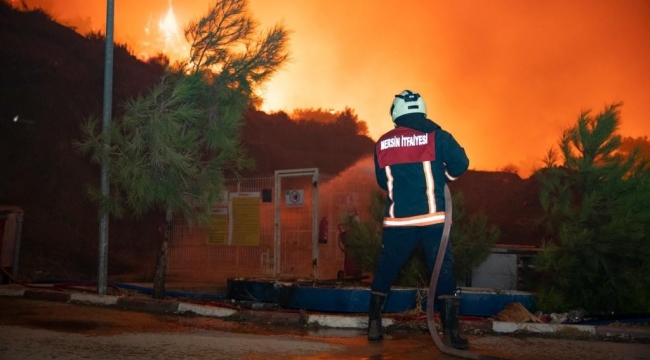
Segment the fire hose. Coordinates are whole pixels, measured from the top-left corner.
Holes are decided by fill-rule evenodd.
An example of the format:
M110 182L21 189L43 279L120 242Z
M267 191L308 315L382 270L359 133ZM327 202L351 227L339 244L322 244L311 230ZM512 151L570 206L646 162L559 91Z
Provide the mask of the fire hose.
M493 360L501 358L478 354L467 350L461 350L446 346L441 340L436 328L434 314L434 304L436 297L435 293L442 264L445 252L448 244L452 220L452 200L450 190L446 184L444 188L445 206L445 216L443 232L430 282L428 291L427 302L427 323L430 334L437 348L443 353L467 359Z

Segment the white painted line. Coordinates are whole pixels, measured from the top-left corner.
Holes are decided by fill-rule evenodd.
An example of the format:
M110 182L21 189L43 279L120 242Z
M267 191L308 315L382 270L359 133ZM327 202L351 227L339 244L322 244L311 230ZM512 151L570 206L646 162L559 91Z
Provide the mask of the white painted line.
M78 293L71 293L69 302L79 302L90 303L100 305L115 305L120 297L112 295L101 296L96 294Z
M502 322L496 321L492 321L492 331L500 333L512 333L518 331L525 331L537 333L556 333L562 331L573 330L596 335L595 326L591 325L556 324L525 323Z
M318 324L319 326L335 328L352 328L363 329L368 327L368 316L348 316L326 315L317 315L313 314L308 316L308 323L313 324ZM392 318L384 318L382 321L382 325L386 327L395 324Z
M193 304L179 303L177 311L179 313L187 312L191 312L195 313L199 315L217 317L225 317L230 316L238 312L236 310L227 308L223 308L211 306L206 306Z
M21 297L24 295L25 289L23 288L8 288L0 287L0 296L14 296Z

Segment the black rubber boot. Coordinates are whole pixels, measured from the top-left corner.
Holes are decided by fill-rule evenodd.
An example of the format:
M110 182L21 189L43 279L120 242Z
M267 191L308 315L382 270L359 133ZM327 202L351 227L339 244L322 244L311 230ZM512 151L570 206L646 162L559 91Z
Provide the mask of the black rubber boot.
M448 295L439 296L440 313L444 336L443 343L447 346L457 349L464 350L469 348L468 340L462 337L459 332L460 296Z
M384 339L383 338L384 329L382 325L381 313L385 304L386 296L385 294L371 293L369 308L368 333L368 340L372 341Z

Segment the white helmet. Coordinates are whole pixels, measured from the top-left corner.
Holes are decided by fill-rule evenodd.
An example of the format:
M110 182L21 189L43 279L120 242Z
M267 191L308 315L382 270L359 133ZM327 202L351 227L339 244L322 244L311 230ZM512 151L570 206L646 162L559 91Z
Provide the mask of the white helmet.
M406 90L401 93L395 96L395 98L390 109L390 114L394 122L398 117L406 114L413 113L422 113L426 116L426 107L424 101L420 95L409 90Z

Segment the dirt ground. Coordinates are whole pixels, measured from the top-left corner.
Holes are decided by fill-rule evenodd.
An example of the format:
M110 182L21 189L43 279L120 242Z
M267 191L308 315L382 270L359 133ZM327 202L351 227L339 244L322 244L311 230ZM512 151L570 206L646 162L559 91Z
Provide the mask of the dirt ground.
M382 342L368 343L363 330L327 329L316 329L298 326L281 326L271 323L236 322L218 318L137 312L105 307L4 297L0 302L0 360L25 359L168 359L172 358L195 359L265 359L276 360L309 359L390 360L455 359L438 351L427 333L393 331ZM471 350L477 353L509 359L544 360L565 360L574 359L607 360L611 359L632 360L650 359L650 344L486 335L469 335Z

